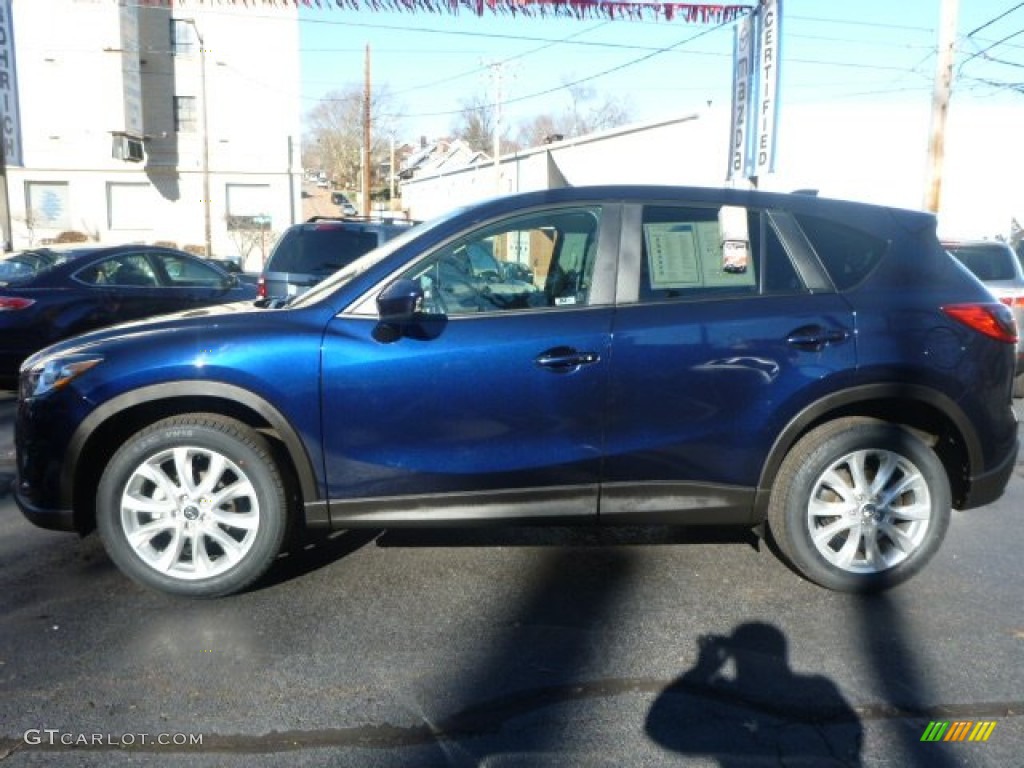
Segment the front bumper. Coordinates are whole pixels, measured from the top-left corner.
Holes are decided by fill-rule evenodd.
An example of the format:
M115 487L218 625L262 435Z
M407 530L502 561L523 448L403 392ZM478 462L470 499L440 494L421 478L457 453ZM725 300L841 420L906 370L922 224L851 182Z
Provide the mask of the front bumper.
M77 530L72 509L59 509L45 508L34 505L20 490L18 481L15 481L14 492L15 501L20 510L29 522L41 528L52 530L72 532Z

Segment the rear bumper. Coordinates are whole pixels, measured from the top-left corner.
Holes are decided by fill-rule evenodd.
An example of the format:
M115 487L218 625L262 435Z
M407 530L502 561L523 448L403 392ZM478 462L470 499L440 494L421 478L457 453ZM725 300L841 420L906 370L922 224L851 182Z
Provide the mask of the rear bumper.
M1015 467L1019 451L1020 444L1018 440L1013 443L1011 448L1000 463L986 473L976 476L971 479L970 489L961 509L973 509L996 501L1004 492Z

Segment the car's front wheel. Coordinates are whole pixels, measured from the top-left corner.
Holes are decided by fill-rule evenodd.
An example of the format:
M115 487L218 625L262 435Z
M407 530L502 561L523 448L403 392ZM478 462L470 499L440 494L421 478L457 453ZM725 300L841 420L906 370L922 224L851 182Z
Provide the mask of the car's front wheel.
M136 433L113 456L102 476L97 493L97 526L110 557L128 576L149 587L172 594L210 598L232 593L249 586L266 571L284 543L287 515L284 485L266 441L244 423L212 414L194 414L164 419Z
M793 448L782 463L772 492L768 515L769 526L778 547L795 568L812 581L832 589L858 592L882 590L902 582L920 570L939 548L949 524L951 512L951 493L944 467L934 451L920 437L902 427L872 419L854 417L837 420L809 432Z

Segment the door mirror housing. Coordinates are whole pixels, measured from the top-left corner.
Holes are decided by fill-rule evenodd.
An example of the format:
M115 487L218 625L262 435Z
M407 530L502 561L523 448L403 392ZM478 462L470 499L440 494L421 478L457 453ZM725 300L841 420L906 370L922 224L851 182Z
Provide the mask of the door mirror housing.
M423 297L423 290L418 281L405 278L400 278L386 286L377 297L377 310L381 322L402 324L412 322L416 316L422 303Z

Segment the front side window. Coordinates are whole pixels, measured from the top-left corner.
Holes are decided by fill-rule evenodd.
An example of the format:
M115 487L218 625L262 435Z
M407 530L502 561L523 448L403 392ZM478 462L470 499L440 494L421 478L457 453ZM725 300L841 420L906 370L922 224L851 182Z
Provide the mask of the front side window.
M151 257L155 258L160 264L172 287L214 287L222 284L223 279L220 273L212 267L197 260L174 254L156 253L151 253Z
M424 311L435 314L458 315L521 309L585 306L588 302L597 249L600 209L587 207L537 212L492 224L444 246L403 275L420 283L424 294Z

